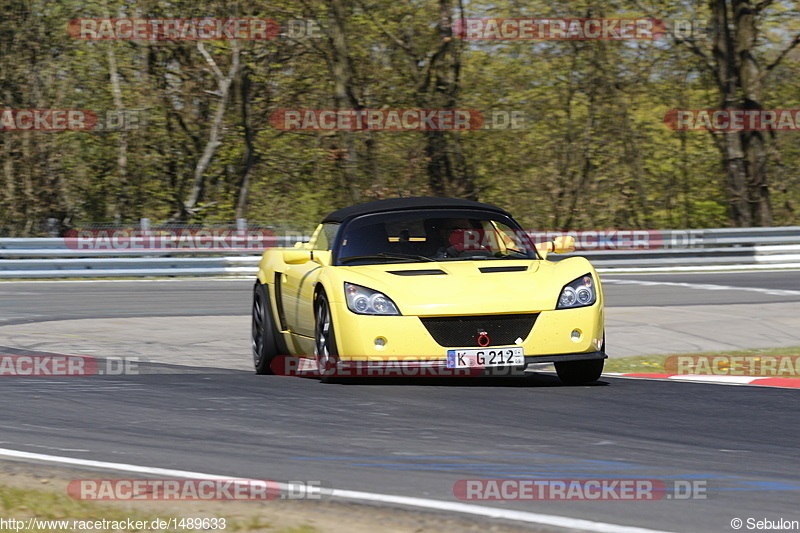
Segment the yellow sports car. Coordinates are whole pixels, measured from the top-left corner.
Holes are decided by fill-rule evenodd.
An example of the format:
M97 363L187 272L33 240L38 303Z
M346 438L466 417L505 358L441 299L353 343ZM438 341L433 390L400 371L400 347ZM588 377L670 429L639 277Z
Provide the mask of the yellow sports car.
M574 239L566 236L547 243L534 243L506 210L490 205L466 200L424 197L380 200L340 209L325 217L307 244L297 243L294 248L271 248L262 255L254 291L252 325L252 349L257 374L287 373L283 367L288 359L327 381L346 376L379 376L381 368L408 369L440 375L502 374L503 370L523 369L530 363L553 362L562 381L578 385L598 380L605 360L603 292L597 272L584 257L570 257L557 262L547 261L547 254L574 251Z

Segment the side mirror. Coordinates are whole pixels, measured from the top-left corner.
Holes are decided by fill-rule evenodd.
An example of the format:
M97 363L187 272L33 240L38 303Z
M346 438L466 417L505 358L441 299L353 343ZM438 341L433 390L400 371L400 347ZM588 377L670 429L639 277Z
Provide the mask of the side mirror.
M312 253L312 260L318 263L323 266L329 266L331 263L331 258L332 254L331 251L323 250L314 250Z
M563 253L567 253L575 251L575 238L572 236L566 235L568 236L561 236L557 237L553 240L554 246L554 252L559 254Z
M556 237L551 241L536 244L537 251L542 258L545 259L550 251L557 254L573 252L575 249L575 238L572 236L566 235L568 236L562 236Z
M283 261L288 264L294 264L294 265L306 263L311 260L311 252L307 250L297 248L288 249L283 251Z

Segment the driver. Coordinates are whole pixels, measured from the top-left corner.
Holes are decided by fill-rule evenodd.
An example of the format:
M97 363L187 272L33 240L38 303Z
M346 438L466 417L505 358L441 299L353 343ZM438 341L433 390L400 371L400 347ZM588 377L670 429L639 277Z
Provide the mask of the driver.
M479 235L470 235L469 232L479 232L476 229L476 223L466 218L447 218L445 219L436 219L431 222L431 229L437 234L431 237L437 241L440 246L436 252L435 257L445 258L454 257L459 257L463 251L467 249L474 250L486 250L475 241L479 239Z

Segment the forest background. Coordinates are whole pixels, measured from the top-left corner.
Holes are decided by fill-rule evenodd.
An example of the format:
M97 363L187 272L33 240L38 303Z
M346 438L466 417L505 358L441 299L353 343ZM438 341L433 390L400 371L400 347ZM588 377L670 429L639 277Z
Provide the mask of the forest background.
M6 0L0 4L0 109L88 109L128 124L105 131L0 131L0 225L9 236L39 235L50 218L60 231L90 223L132 224L145 216L153 221L208 224L241 218L307 228L332 209L363 201L398 196L450 195L487 202L509 209L528 229L645 229L800 225L800 131L742 132L673 131L663 121L670 109L800 109L800 18L796 2L725 0L690 2L568 0L563 2L499 0L289 0L221 2L126 0L88 1ZM274 127L269 118L282 109L475 109L487 114L516 111L525 114L525 128L466 131L285 131ZM665 22L668 33L654 40L464 40L453 31L459 18L655 18ZM89 40L73 38L68 31L70 20L85 18L273 18L283 33L269 40Z

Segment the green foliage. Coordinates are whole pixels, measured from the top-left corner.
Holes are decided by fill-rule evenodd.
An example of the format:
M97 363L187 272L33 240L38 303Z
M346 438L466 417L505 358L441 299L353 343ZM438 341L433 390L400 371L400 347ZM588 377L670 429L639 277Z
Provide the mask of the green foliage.
M203 174L196 210L184 210L222 98L218 81L195 41L88 41L69 38L66 22L79 17L177 18L214 16L331 21L330 2L256 1L235 6L218 0L199 5L187 0L148 3L11 0L0 7L0 107L13 109L52 108L96 110L102 116L119 108L111 78L116 64L122 108L141 111L141 128L126 132L0 132L0 221L22 224L55 216L66 225L92 221L151 219L233 220L239 213L250 219L310 227L324 213L358 199L431 194L424 132L357 132L350 135L278 131L269 122L275 110L336 108L330 38L305 38L258 41L210 41L202 43L221 72L227 72L238 46L242 67L233 80L221 125L221 140ZM445 134L448 150L464 154L455 171L465 182L473 181L479 199L507 207L532 228L660 228L725 226L731 223L725 196L725 173L713 137L705 132L673 132L662 121L668 109L717 107L714 83L696 55L667 38L654 41L458 41L455 50L460 62L456 108L492 111L524 111L528 119L526 130L486 130ZM425 73L443 42L436 27L440 3L428 0L380 3L345 0L347 43L358 101L365 107L404 109L447 104L438 69L425 85ZM482 0L466 3L467 17L645 17L637 2L578 0L564 2ZM800 195L800 136L794 131L771 136L768 169L776 224L797 224ZM787 4L779 3L765 12L761 58L770 63L800 29L800 20ZM764 106L771 108L800 108L796 84L800 68L797 55L789 54L770 75ZM708 6L679 2L658 12L665 19L708 20ZM236 211L250 157L252 165L245 212ZM342 157L351 152L355 179L342 174ZM247 131L253 135L253 153L248 152Z

